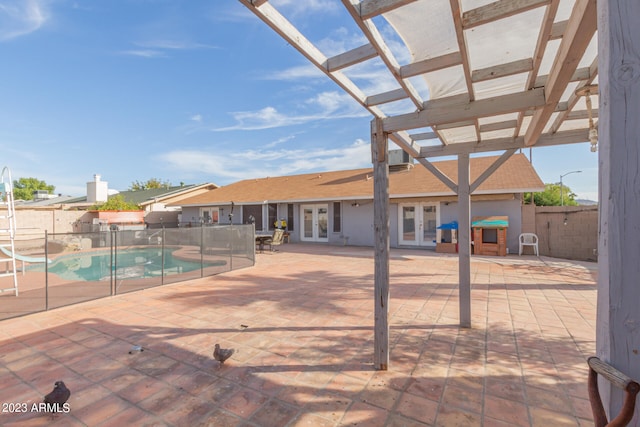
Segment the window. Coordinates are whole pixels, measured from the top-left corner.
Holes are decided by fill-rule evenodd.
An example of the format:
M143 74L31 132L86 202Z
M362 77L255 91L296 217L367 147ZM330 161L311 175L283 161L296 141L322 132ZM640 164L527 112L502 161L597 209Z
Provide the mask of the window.
M294 230L294 205L292 204L288 204L287 207L287 230L292 231L290 230Z
M485 228L486 229L482 229L482 242L485 243L494 243L494 244L498 242L498 231L497 229L493 229Z
M263 231L262 205L244 205L242 208L242 215L244 224L249 224L254 221L256 231Z
M341 231L341 202L334 202L333 205L333 232L336 233L340 233Z
M275 224L278 219L277 216L277 204L268 204L268 229L270 230L274 230L275 228Z

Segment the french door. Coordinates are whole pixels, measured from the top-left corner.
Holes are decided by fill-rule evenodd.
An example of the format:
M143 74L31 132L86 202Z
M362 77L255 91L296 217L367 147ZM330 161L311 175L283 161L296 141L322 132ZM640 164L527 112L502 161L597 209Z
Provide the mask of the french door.
M316 242L328 242L328 204L310 204L306 205L301 205L301 241Z
M398 223L399 231L399 245L406 245L430 247L435 247L438 237L438 232L437 228L439 221L438 203L406 203L399 205L399 219Z

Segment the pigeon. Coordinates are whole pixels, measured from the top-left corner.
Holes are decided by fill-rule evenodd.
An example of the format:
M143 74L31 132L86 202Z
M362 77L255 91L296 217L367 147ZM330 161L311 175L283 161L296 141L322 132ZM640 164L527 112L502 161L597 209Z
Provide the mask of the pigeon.
M58 410L66 403L70 396L71 392L66 386L63 381L56 381L53 390L48 394L44 398L44 404L53 404L57 405Z
M234 349L222 349L219 344L215 344L215 348L213 354L214 359L220 362L220 364L223 364L227 359L231 357L235 351Z

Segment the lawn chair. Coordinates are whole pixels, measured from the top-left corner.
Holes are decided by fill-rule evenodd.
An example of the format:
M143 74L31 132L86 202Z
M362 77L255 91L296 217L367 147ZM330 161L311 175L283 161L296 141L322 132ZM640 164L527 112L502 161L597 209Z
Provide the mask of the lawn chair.
M284 236L285 230L283 229L276 229L273 234L271 238L264 241L264 245L268 245L271 252L275 252L276 250L272 247L282 245L284 242Z
M588 385L588 392L594 418L595 427L622 427L627 426L632 419L634 414L636 397L640 389L640 384L630 378L610 365L602 361L597 357L593 356L588 359L589 370ZM625 397L623 406L619 414L610 423L607 419L605 411L600 397L597 377L599 373L603 377L617 387L625 390Z
M522 255L523 249L525 246L529 246L533 247L534 252L536 256L539 256L538 245L538 238L536 234L532 233L522 233L519 237L519 255Z

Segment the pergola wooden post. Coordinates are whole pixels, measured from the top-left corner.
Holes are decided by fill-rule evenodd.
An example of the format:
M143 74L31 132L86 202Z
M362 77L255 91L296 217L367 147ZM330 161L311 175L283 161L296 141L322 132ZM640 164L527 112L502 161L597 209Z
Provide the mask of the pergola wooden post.
M637 179L638 165L640 161L640 54L640 2L636 0L598 1L599 73L599 97L600 229L598 264L598 297L596 339L597 353L599 357L635 380L640 379L640 263L638 259L640 252L640 186ZM606 382L601 382L600 387L605 409L610 419L618 414L622 405L623 393ZM640 410L637 404L634 418L629 426L640 426Z
M374 270L374 294L375 314L374 337L374 368L380 370L387 370L389 362L389 325L388 321L389 303L389 254L390 248L389 225L389 179L388 156L388 141L387 136L382 129L382 119L376 118L371 122L372 132L371 141L374 181L374 237L375 241Z
M459 307L460 327L471 328L471 299L470 290L471 286L470 263L470 199L470 157L468 153L458 155L458 240L459 262Z

